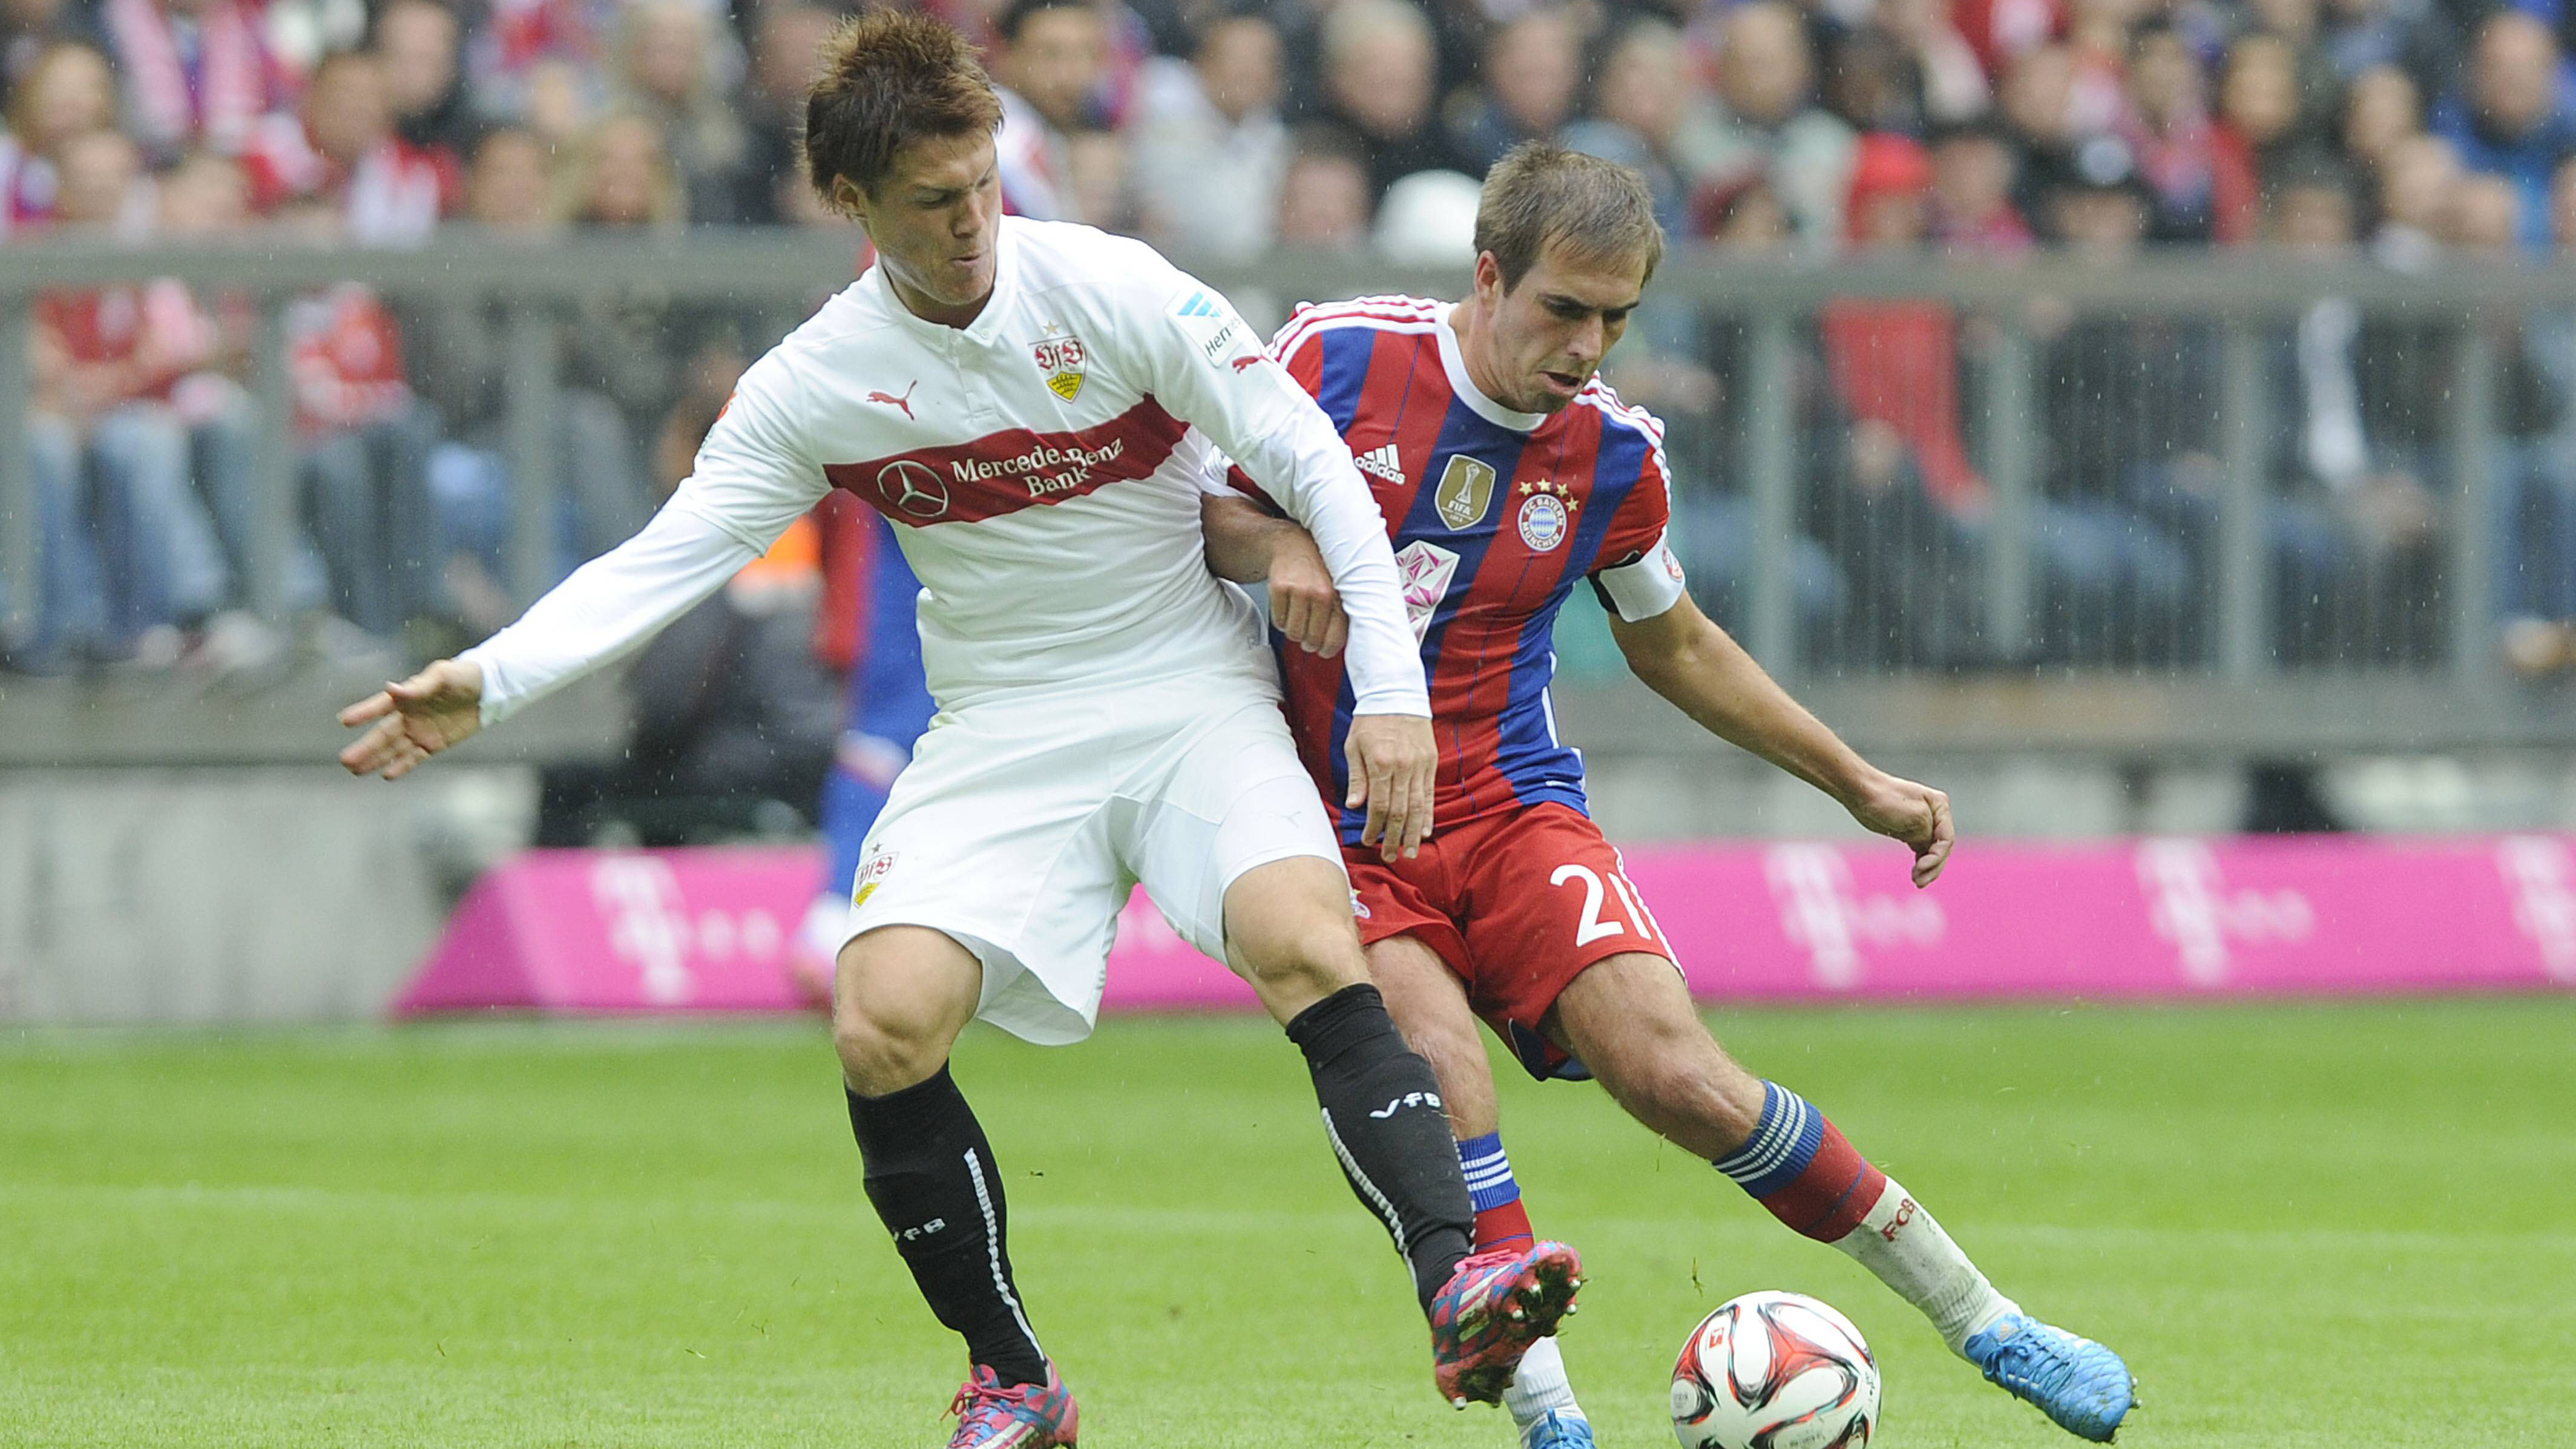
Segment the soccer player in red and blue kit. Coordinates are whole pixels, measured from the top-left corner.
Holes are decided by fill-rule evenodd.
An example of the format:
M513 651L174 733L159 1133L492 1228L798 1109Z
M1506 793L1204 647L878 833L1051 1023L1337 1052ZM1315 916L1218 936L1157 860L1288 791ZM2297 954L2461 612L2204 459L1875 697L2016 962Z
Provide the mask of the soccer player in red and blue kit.
M1640 1122L1713 1164L1795 1231L1840 1247L1928 1316L1952 1350L2081 1438L2108 1441L2134 1403L2132 1375L2111 1350L2031 1318L1995 1288L1911 1195L1863 1157L1813 1105L1736 1064L1701 1024L1655 920L1586 811L1580 757L1557 740L1548 700L1554 618L1578 581L1594 584L1632 670L1703 726L1828 792L1868 828L1911 845L1917 886L1935 881L1953 844L1946 796L1872 767L1807 712L1692 603L1665 535L1669 505L1660 424L1593 376L1624 328L1663 250L1644 182L1626 167L1534 142L1498 162L1481 196L1474 294L1455 306L1392 296L1300 309L1270 349L1341 430L1386 516L1424 658L1440 747L1436 833L1413 858L1360 849L1356 813L1341 818L1360 934L1399 1029L1436 1068L1476 1207L1478 1248L1528 1243L1533 1233L1501 1142L1495 1091L1474 1024L1480 1015L1536 1077L1593 1076ZM1329 804L1347 798L1341 744L1351 713L1329 580L1302 535L1235 469L1205 505L1211 564L1221 575L1269 583L1293 733ZM1506 1399L1528 1449L1593 1444L1552 1340L1525 1357Z

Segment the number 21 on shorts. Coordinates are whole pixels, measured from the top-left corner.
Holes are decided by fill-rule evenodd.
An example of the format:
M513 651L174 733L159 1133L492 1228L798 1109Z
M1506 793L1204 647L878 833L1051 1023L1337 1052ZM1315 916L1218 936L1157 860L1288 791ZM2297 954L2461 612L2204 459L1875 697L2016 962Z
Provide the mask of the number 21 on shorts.
M1633 885L1616 869L1607 874L1625 922L1601 917L1605 895L1602 874L1583 864L1569 863L1559 866L1550 877L1550 885L1561 888L1578 881L1586 894L1574 944L1579 947L1607 937L1634 933L1650 947L1670 948Z

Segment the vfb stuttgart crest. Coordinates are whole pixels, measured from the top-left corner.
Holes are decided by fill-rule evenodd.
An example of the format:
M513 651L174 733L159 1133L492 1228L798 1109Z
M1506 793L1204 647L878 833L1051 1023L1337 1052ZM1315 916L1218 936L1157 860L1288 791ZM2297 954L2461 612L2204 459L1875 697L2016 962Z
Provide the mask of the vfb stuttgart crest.
M1494 467L1472 457L1453 455L1442 474L1435 491L1435 503L1442 521L1453 531L1465 529L1482 520L1489 507L1497 476Z
M1075 399L1084 381L1088 353L1079 338L1069 336L1050 338L1031 345L1034 359L1049 389L1063 400L1069 402Z

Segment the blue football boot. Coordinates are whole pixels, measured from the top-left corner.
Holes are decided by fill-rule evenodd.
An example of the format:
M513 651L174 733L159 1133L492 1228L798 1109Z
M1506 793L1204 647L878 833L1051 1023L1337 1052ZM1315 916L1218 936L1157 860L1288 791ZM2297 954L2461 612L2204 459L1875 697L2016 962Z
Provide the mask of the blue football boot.
M2134 1405L2135 1380L2122 1359L2104 1346L2016 1312L1966 1340L1963 1353L1990 1381L2034 1406L2063 1429L2088 1441L2109 1443Z
M1523 1449L1595 1449L1595 1441L1589 1422L1582 1417L1552 1410L1520 1430Z

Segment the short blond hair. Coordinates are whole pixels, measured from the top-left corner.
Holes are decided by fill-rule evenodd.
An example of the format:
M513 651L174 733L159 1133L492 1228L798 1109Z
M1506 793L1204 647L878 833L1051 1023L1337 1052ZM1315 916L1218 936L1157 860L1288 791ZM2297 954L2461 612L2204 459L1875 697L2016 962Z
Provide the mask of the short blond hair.
M1634 168L1544 142L1526 141L1512 148L1488 173L1481 193L1473 241L1478 254L1493 254L1508 291L1533 267L1550 244L1562 244L1583 260L1640 263L1648 280L1662 260L1666 242L1645 179Z

